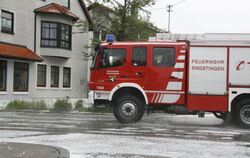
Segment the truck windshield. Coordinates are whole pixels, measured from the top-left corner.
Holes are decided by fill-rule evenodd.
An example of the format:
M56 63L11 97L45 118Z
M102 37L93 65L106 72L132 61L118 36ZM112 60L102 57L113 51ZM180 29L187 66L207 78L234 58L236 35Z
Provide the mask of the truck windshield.
M126 58L126 49L116 48L105 48L107 49L103 49L101 52L100 60L98 66L100 68L106 68L122 66L125 64Z

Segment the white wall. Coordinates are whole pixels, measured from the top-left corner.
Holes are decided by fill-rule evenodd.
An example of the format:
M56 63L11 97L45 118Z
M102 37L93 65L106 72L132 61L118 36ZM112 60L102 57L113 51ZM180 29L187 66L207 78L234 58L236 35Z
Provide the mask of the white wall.
M63 98L67 96L73 99L82 99L87 97L87 89L88 67L88 62L83 60L83 51L91 51L85 47L90 45L93 34L91 33L82 33L81 30L73 25L72 30L72 50L48 48L40 48L41 21L44 20L64 23L72 25L73 23L71 18L59 15L49 14L39 15L37 16L36 39L36 54L50 54L54 53L63 54L70 54L68 59L66 58L42 56L44 60L41 64L47 65L47 86L44 88L40 88L36 86L37 78L37 62L29 62L30 66L29 85L29 93L15 94L13 91L13 62L17 60L8 59L8 63L7 92L0 92L0 99L2 103L8 100L19 99L52 99ZM34 50L34 34L35 16L34 9L47 5L57 0L48 0L45 2L41 0L32 1L28 0L11 0L1 0L0 6L0 10L3 9L14 13L14 35L5 34L0 32L0 41L4 42L24 45L28 47L29 49ZM60 66L60 77L59 88L50 88L50 65ZM71 7L70 5L71 12L78 16L82 20L86 20L86 18L78 0L71 0ZM63 67L71 67L71 88L62 88L63 80Z

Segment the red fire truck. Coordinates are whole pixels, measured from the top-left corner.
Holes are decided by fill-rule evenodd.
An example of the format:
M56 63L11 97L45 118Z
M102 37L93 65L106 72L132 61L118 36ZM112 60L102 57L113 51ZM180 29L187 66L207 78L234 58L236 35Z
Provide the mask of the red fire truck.
M96 105L106 103L113 106L114 115L117 120L122 123L129 123L141 120L146 109L161 109L167 112L178 114L197 114L201 116L206 112L210 112L214 113L216 117L224 119L229 112L231 112L232 118L236 120L239 125L250 127L250 46L224 45L226 46L218 45L194 45L190 46L188 42L115 42L109 41L99 45L94 56L89 85L89 97L92 103Z

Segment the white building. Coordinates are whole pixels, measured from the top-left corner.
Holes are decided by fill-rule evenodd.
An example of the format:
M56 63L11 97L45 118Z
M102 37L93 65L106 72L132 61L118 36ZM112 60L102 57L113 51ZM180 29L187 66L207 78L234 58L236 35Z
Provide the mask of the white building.
M0 24L0 103L2 107L11 100L30 99L44 99L51 103L56 99L68 97L73 100L83 99L87 97L87 93L88 63L83 58L83 51L87 52L91 51L85 47L89 46L92 38L92 32L84 33L74 25L79 20L83 20L89 22L90 26L93 25L83 0L81 0L5 0L1 0L0 7L0 15L1 19Z

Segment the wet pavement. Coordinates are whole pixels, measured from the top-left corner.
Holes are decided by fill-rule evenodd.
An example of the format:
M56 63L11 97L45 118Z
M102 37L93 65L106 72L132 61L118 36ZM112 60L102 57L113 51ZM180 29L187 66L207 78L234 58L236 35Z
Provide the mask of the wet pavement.
M161 158L188 157L192 158L209 157L234 157L241 158L250 157L250 131L222 121L210 114L203 118L199 118L196 116L179 116L160 113L155 113L148 116L145 115L142 121L134 124L121 124L116 121L112 114L69 113L57 113L35 112L31 113L25 112L0 112L0 142L8 142L29 143L56 146L67 149L70 153L70 158L118 158L122 157L127 158Z

